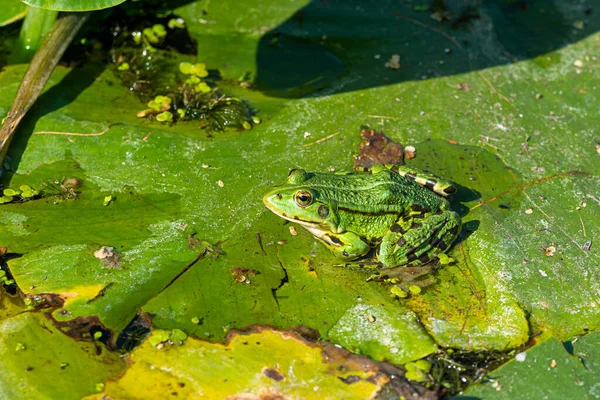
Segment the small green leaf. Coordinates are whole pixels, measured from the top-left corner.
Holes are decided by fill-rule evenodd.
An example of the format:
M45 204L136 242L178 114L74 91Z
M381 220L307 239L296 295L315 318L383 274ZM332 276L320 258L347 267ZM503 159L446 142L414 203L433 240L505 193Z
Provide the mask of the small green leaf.
M200 82L199 84L195 86L195 91L198 92L206 93L211 91L211 89L209 85L204 82Z
M173 343L178 344L182 344L187 338L187 334L181 330L179 329L173 329L170 336L170 339Z
M19 189L22 191L33 191L31 187L27 185L23 184L24 185L20 185Z
M260 118L256 117L257 116L252 116L252 120L254 124L260 124L261 122Z
M155 97L154 101L159 104L165 105L169 105L172 103L172 99L168 96L163 96L159 95Z
M3 193L5 197L6 196L15 196L20 194L20 191L15 190L8 188L9 189L4 189Z
M160 38L164 38L167 34L167 32L165 28L162 24L157 24L152 27L152 31Z
M104 201L103 205L106 206L107 206L112 202L113 198L113 197L109 195L104 197Z
M432 367L432 364L426 360L419 360L415 362L416 367L424 372L428 374Z
M408 288L410 292L414 294L418 294L421 293L422 289L418 286L414 285L412 285Z
M180 62L179 68L180 72L184 73L182 74L190 75L194 65L188 62L182 62L181 64Z
M12 202L13 198L12 196L1 196L0 199L0 204Z
M196 63L198 64L194 64L190 72L190 74L196 75L197 76L201 78L204 77L208 76L208 73L206 69L206 65L203 63Z
M169 122L173 121L173 115L172 113L168 111L164 111L156 116L156 119L161 122Z
M185 28L185 23L184 19L180 18L173 18L168 21L168 26L170 29L174 29L177 28L181 29Z
M418 370L411 371L407 371L405 375L406 378L412 380L412 381L421 382L425 380L426 376L424 372L420 370L416 369Z
M185 109L179 108L178 110L177 108L177 113L179 117L180 118L184 118L186 114L186 113Z
M397 286L393 286L390 290L390 293L394 296L401 298L405 298L407 297L407 293Z
M120 71L126 71L130 69L129 63L125 62L121 64L120 64L117 69Z
M196 325L198 325L200 323L200 319L197 317L193 317L191 320L192 323Z
M31 198L35 195L33 191L26 190L28 191L22 191L21 196L24 198Z
M142 32L144 36L149 43L156 44L160 42L160 41L159 37L157 37L152 29L153 28L145 28Z

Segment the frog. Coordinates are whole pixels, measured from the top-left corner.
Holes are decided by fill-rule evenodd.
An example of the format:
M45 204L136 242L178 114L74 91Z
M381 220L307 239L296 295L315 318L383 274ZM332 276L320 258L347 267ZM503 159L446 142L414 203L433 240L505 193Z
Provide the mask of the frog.
M449 250L460 233L461 221L459 214L451 210L448 197L456 192L456 187L450 182L420 169L404 165L380 164L367 169L344 173L310 172L303 169L292 169L284 183L269 190L262 199L266 207L281 218L299 224L325 245L337 259L350 263L369 264L377 269L376 278L392 279L407 275L417 277L428 270L423 269Z

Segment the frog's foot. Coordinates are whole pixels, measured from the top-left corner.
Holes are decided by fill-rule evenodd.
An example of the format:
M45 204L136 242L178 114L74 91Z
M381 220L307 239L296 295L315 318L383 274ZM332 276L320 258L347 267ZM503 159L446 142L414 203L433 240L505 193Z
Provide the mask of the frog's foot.
M390 229L389 233L385 235L380 246L378 258L384 265L392 265L399 266L406 265L417 266L426 264L435 259L437 254L445 253L450 247L459 234L461 222L457 213L448 210L433 214L426 214L421 218L414 218L409 221L400 221Z
M414 281L423 276L430 274L434 270L433 266L408 267L404 266L398 266L400 267L388 268L380 270L378 275L380 279L400 278L402 281L407 282Z

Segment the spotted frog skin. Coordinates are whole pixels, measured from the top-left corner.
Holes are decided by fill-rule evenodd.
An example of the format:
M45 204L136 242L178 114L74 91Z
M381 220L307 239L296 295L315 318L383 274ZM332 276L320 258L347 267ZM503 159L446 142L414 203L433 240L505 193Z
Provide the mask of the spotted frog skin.
M420 170L399 165L376 165L370 171L344 174L309 172L299 169L291 170L286 182L265 194L263 200L266 207L282 218L298 223L326 245L337 258L346 261L357 261L366 259L374 249L375 264L388 271L387 276L399 276L393 270L400 266L414 267L426 264L448 250L459 234L461 223L459 215L449 209L449 202L445 199L456 191L452 184Z

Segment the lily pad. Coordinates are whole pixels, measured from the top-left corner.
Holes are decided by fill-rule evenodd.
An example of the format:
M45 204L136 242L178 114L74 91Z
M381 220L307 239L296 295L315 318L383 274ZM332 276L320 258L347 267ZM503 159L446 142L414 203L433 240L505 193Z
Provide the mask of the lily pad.
M599 386L597 377L600 373L600 334L595 333L571 341L561 342L555 339L550 339L525 352L517 354L513 360L490 374L486 383L467 391L465 395L454 397L458 399L483 398L492 400L497 399L565 398L597 398Z
M198 393L208 398L271 396L310 399L362 399L374 397L390 379L380 372L377 364L363 357L350 356L338 348L311 344L290 333L261 329L254 333L232 335L226 345L214 344L190 338L181 345L167 344L158 348L147 341L129 355L130 365L122 375L108 381L102 393L88 397L100 399L108 396L112 398L155 399L163 398L166 392L184 399Z
M0 377L0 393L3 398L11 399L22 398L51 398L78 399L96 391L96 386L117 373L125 367L125 363L116 353L107 351L103 345L89 342L76 342L64 334L42 315L27 313L4 319L0 322L0 365L3 372Z
M62 11L87 11L98 10L115 6L124 2L126 0L21 0L30 6L51 10Z
M438 346L475 350L507 350L525 344L533 331L562 340L599 328L597 239L600 235L600 188L596 122L589 110L597 106L598 21L574 30L571 23L582 18L577 7L553 3L542 15L539 3L523 11L510 2L481 5L479 16L457 30L391 2L377 7L316 2L284 3L265 0L256 4L241 1L204 4L194 1L175 9L198 43L199 63L220 70L222 90L249 103L263 122L249 131L231 130L208 137L194 122L180 121L170 125L135 117L144 106L110 69L89 62L76 69L59 66L41 98L25 119L9 152L11 172L2 179L4 187L40 187L41 183L76 176L84 181L77 199L43 198L0 205L0 245L21 256L7 262L23 294L59 299L50 316L78 338L93 326L103 326L114 340L140 310L150 316L156 329L185 331L185 344L225 340L229 330L263 323L286 329L300 324L316 330L322 339L334 341L372 357L400 362L418 359ZM360 129L366 125L415 150L416 157L405 162L454 181L459 188L451 207L462 215L464 228L449 255L456 261L437 269L432 286L401 300L390 297L386 284L365 281L372 271L340 266L327 249L299 226L287 224L264 208L260 197L273 185L283 182L292 167L318 171L350 171L361 141ZM400 325L408 314L413 334L391 338L382 335L340 334L340 328L360 308L385 311L385 318ZM25 68L19 64L0 71L0 116L5 116ZM93 255L106 245L119 255L120 267L107 265ZM519 43L512 29L522 32L547 32L547 41ZM383 66L394 53L402 55L399 71ZM407 350L400 359L385 354L394 348ZM284 56L298 53L305 62L291 63ZM315 53L324 63L305 66ZM544 29L546 20L557 24L555 30ZM505 54L507 45L520 62ZM253 77L256 91L246 88Z

